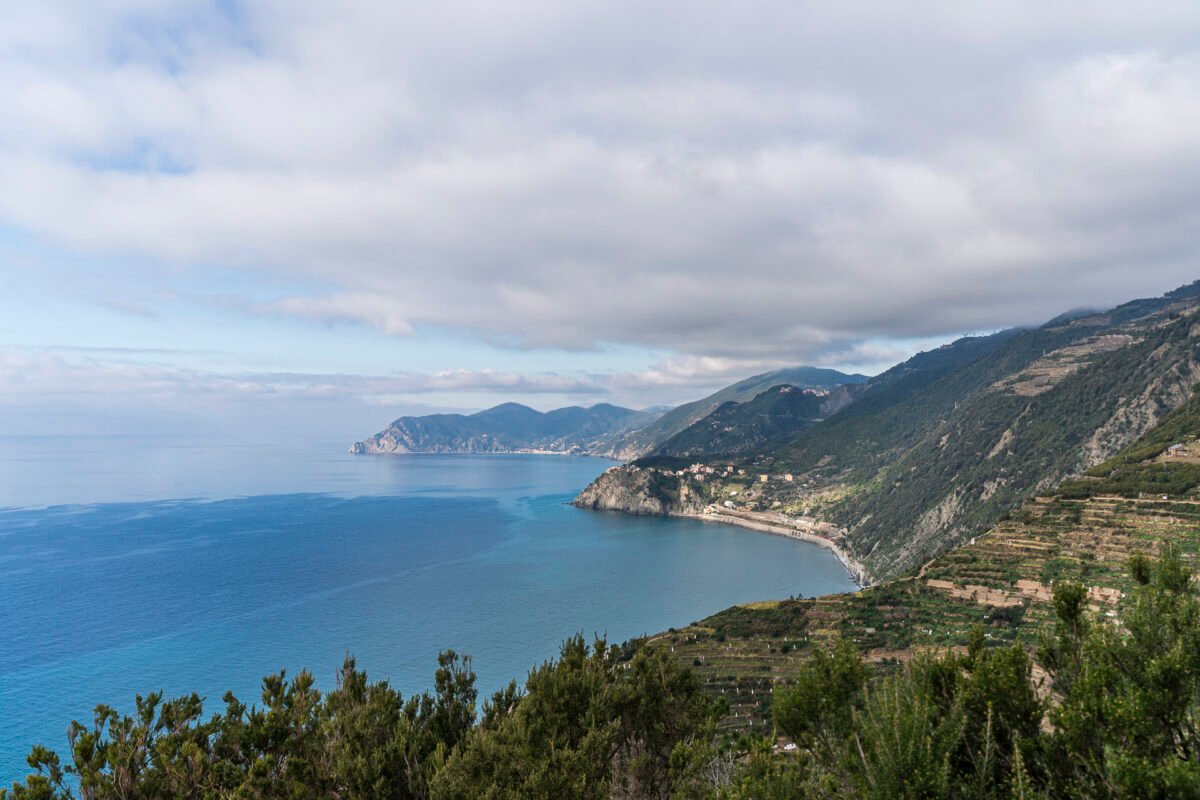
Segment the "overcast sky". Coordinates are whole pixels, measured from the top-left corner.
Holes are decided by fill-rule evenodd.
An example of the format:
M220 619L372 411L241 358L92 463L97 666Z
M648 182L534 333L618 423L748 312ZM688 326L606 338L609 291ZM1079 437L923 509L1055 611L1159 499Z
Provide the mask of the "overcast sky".
M606 401L638 406L689 400L734 379L773 367L806 363L872 372L964 333L1041 322L1067 309L1156 295L1200 276L1200 4L1189 2L820 3L786 2L472 2L15 0L0 7L0 435L213 424L218 415L275 428L301 424L366 435L399 413L448 408L477 409L508 398L540 407Z

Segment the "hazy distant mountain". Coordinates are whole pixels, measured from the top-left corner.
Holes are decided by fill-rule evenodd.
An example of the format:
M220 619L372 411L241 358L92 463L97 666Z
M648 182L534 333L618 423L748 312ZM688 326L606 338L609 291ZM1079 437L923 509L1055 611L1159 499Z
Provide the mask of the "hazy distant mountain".
M835 389L840 386L862 384L867 376L846 374L829 368L795 367L757 375L726 387L703 399L674 408L659 406L638 411L602 403L587 408L575 406L542 412L517 403L507 403L473 414L440 414L399 418L379 433L350 447L352 453L481 453L536 452L571 453L607 456L624 460L647 453L725 403L750 401L768 388L784 385L806 388ZM850 400L845 397L838 406Z
M598 404L588 408L574 406L543 412L515 403L506 403L471 415L443 414L399 418L378 434L353 445L349 450L354 453L487 453L544 452L607 455L611 453L614 439L620 435L654 422L662 410L637 411L608 404Z

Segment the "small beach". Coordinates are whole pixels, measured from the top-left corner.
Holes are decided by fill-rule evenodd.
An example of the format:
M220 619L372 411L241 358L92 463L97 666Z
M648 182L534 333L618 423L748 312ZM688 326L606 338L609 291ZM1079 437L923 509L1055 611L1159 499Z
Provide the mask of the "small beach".
M710 506L701 513L676 513L672 516L730 525L749 530L785 537L817 545L831 551L847 572L858 588L864 588L872 583L863 565L854 559L831 538L797 527L801 521L784 518L780 515L761 512L736 511Z

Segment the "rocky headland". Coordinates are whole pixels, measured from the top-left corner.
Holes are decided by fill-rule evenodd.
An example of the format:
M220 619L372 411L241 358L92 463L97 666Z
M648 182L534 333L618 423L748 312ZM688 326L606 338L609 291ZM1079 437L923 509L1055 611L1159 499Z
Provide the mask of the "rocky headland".
M773 511L763 511L735 504L733 500L712 502L714 496L738 496L738 490L731 490L722 483L722 478L735 478L735 472L729 467L720 469L697 464L682 470L670 470L629 465L611 468L586 487L573 502L576 507L592 510L615 511L629 514L683 517L737 526L746 529L805 541L831 550L859 586L871 585L872 579L865 567L851 556L842 546L843 531L828 523L806 517L796 517ZM748 499L752 502L756 495L751 489Z

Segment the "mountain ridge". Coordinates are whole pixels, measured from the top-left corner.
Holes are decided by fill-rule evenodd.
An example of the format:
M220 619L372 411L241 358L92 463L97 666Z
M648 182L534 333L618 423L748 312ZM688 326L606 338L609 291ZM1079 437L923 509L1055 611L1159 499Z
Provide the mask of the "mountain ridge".
M698 400L682 404L665 413L657 420L639 431L633 432L622 439L617 457L621 460L635 459L649 454L672 437L705 418L724 403L731 401L740 403L751 400L764 391L776 385L790 385L802 389L825 389L835 392L841 387L851 387L871 380L868 376L825 368L802 366L761 373L736 382Z
M789 441L732 457L739 472L699 483L684 469L685 460L663 455L645 457L602 476L577 499L583 507L622 510L692 513L714 503L751 511L775 511L811 517L846 532L839 544L877 580L895 575L982 532L1030 494L1088 468L1121 449L1185 400L1200 376L1199 284L1192 284L1160 297L1135 300L1096 314L1066 315L1040 327L967 338L915 357L855 388L855 401L820 423L803 426ZM653 472L653 479L633 474L634 469Z
M842 399L829 392L818 389L800 389L787 383L769 388L744 403L728 399L707 415L665 441L655 451L655 455L682 458L731 456L781 442L805 427L821 420L831 409L852 401L848 396Z
M378 433L350 446L351 454L425 453L499 453L530 452L593 455L625 460L645 453L708 414L724 402L753 399L763 389L778 385L835 390L867 381L866 376L813 367L792 367L748 377L701 399L678 406L635 410L601 402L588 407L572 406L542 412L511 401L471 414L441 414L399 417ZM850 402L849 394L843 394L838 402Z
M590 407L572 406L541 412L518 403L509 402L472 414L442 414L400 417L382 431L351 446L350 452L356 454L423 453L489 453L544 452L575 454L604 454L614 437L632 428L645 425L657 418L657 412L638 411L600 402Z
M798 677L814 649L836 640L851 643L869 663L885 665L908 660L918 653L967 647L980 636L992 645L1036 644L1038 632L1054 623L1053 587L1061 582L1081 585L1089 615L1107 620L1121 617L1136 601L1136 582L1128 567L1132 556L1155 557L1165 544L1176 546L1192 573L1200 561L1200 385L1188 399L1110 459L1023 502L985 532L899 576L852 593L811 598L793 597L735 606L688 625L649 637L646 642L702 675L710 694L732 698L730 711L720 724L727 731L770 733L772 688Z

